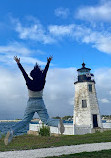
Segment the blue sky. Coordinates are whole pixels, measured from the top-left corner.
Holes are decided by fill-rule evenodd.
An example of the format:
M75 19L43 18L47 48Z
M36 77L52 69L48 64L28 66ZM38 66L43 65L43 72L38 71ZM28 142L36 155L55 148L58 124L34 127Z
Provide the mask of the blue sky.
M90 67L95 76L98 97L101 114L111 114L111 83L110 79L111 73L111 17L110 19L111 11L111 2L108 0L69 0L24 0L1 0L0 3L0 65L2 76L0 80L1 88L2 89L0 106L1 106L1 119L11 118L13 112L14 114L12 118L21 117L26 106L27 94L27 90L25 86L25 83L12 57L16 55L21 58L21 62L29 74L36 61L44 68L48 56L53 55L54 58L50 67L49 74L48 72L46 87L44 91L44 99L49 110L49 114L52 116L57 115L72 115L73 111L74 87L73 83L77 76L76 69L81 67L81 63L84 61L87 67ZM60 111L61 103L64 110ZM6 102L5 96L9 99ZM52 111L55 107L55 113ZM21 110L21 106L24 108ZM6 115L6 109L8 110Z
M110 59L111 55L107 54L107 50L100 51L99 46L93 46L100 42L95 40L97 39L87 41L83 38L87 38L90 36L90 33L96 33L97 38L101 38L102 35L104 38L108 36L107 34L110 34L110 31L106 31L110 29L110 22L103 19L100 21L94 18L91 22L86 15L85 15L82 18L79 12L83 9L89 7L94 7L96 11L96 8L105 5L106 1L92 1L84 0L86 1L78 0L79 1L70 0L70 3L68 0L62 1L52 0L54 1L48 0L42 0L24 1L10 0L10 3L4 0L0 2L0 20L1 18L0 27L0 32L1 36L0 45L5 47L11 45L13 46L15 42L16 43L28 49L33 52L38 50L45 53L45 55L41 55L38 53L33 53L35 54L30 53L30 57L36 57L40 60L45 61L46 57L51 54L55 55L53 63L58 67L79 67L81 63L84 59L89 66L93 68L97 68L106 66L110 68ZM80 31L81 35L76 35L79 31L79 29L83 29L83 30ZM86 36L81 32L84 30L86 32ZM25 31L29 31L30 32L23 35ZM39 26L38 30L33 28ZM38 31L42 32L38 35ZM106 25L109 25L107 29ZM61 28L63 32L61 34ZM100 62L103 60L104 58L104 62ZM89 28L89 33L87 32ZM89 13L84 13L85 14ZM95 16L97 15L92 15Z

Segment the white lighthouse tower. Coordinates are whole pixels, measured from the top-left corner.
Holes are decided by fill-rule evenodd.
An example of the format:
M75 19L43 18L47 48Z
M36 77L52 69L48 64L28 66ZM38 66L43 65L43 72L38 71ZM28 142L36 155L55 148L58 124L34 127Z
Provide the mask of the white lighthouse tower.
M90 73L91 68L87 68L86 69L85 64L83 61L82 68L78 69L78 78L77 82L73 83L75 84L75 97L74 114L74 119L73 121L75 126L90 126L91 128L95 128L99 127L102 128L102 125L100 113L98 104L98 100L97 99L95 86L94 75Z

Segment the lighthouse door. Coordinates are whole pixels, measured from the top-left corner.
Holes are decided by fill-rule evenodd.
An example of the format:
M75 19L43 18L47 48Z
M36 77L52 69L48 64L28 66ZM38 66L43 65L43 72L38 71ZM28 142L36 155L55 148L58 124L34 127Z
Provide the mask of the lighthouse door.
M95 113L93 116L93 128L98 127L97 116Z

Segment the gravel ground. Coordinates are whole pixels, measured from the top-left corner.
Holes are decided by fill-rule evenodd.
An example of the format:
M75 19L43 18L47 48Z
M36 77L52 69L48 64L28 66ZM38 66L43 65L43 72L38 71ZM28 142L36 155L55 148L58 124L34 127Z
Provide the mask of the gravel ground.
M65 154L65 155L70 154L78 153L83 152L90 152L95 151L106 150L111 149L111 142L107 142L105 143L101 143L85 144L78 145L66 146L57 147L49 148L44 148L40 149L28 150L16 151L0 152L0 158L38 158L50 156L57 156Z

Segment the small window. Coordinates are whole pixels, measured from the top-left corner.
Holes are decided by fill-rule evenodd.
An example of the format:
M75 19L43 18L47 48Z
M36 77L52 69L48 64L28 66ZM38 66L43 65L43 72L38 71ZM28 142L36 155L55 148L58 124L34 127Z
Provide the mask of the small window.
M92 85L90 84L88 85L89 89L89 92L92 92Z
M82 100L82 108L86 108L87 107L87 103L86 100Z

